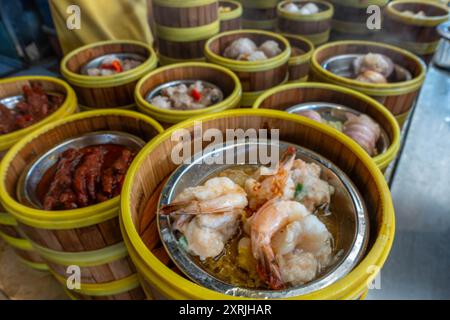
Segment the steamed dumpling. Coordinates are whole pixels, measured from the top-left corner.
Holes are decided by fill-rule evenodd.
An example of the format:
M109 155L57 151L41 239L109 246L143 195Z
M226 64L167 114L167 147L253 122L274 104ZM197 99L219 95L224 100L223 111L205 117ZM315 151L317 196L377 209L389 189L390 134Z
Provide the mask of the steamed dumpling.
M389 77L392 73L394 69L394 64L392 60L388 57L382 54L370 53L362 56L355 59L353 65L355 74L359 75L363 73L368 70L377 72L384 76L385 78Z
M243 54L239 56L237 60L246 61L256 61L267 60L267 56L261 51L255 51L250 54Z
M387 80L382 74L375 71L369 70L367 70L357 76L356 80L362 82L379 84L387 83Z
M282 52L277 42L272 40L268 40L261 45L259 49L268 57L271 58L276 56Z
M249 55L253 53L253 52L257 50L257 46L256 45L251 39L247 38L239 38L231 43L231 45L226 48L223 54L224 57L233 59L237 59L239 56L244 55Z
M300 8L299 13L303 15L307 15L314 14L318 13L320 10L319 8L316 4L312 3L307 3Z
M295 13L299 12L299 7L295 4L291 2L289 3L288 3L282 8L288 12Z

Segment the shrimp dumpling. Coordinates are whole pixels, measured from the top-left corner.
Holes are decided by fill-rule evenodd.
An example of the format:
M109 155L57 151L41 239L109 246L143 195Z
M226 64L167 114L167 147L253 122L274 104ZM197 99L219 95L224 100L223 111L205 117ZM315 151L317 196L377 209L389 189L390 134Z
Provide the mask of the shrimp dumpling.
M277 42L272 40L267 40L269 41L266 41L261 45L259 49L269 58L275 57L276 56L282 52Z
M224 57L232 59L237 59L239 56L244 55L249 55L253 53L253 52L257 50L257 46L256 45L251 39L247 38L239 38L231 43L224 51L223 54Z
M239 56L237 60L244 61L257 61L266 60L267 58L267 56L261 51L256 51L250 54L243 54Z
M363 73L368 70L377 72L386 78L390 76L394 69L394 64L392 60L388 57L386 55L374 53L369 53L359 57L354 60L353 65L354 70L355 74L359 75Z

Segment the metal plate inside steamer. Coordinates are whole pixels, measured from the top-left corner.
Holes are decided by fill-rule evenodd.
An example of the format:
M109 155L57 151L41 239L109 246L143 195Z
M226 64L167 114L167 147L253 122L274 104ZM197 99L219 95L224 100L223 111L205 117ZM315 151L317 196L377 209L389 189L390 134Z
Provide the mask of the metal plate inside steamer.
M341 105L332 103L324 102L309 102L305 103L302 103L291 107L286 110L287 113L297 114L303 111L311 110L319 113L324 120L336 122L337 121L344 123L347 119L346 113L350 113L359 116L363 113L351 108ZM380 126L381 135L376 144L378 154L385 152L391 144L389 137L386 131Z
M353 79L357 76L354 71L353 64L354 60L359 57L364 56L363 54L342 54L330 58L326 60L322 63L322 67L327 70L339 76L347 78ZM398 82L411 80L412 76L411 72L401 66L394 64L394 70L392 74L387 78L388 82Z
M14 110L17 104L25 100L25 98L24 94L20 94L22 95L18 95L7 97L0 99L0 104L4 105L7 108L11 110ZM59 93L53 92L46 92L44 93L48 96L54 96L61 97L65 95Z
M184 84L188 87L198 81L200 81L205 88L217 89L219 93L219 98L218 102L223 101L224 97L223 92L220 87L212 83L206 81L200 80L177 80L175 81L170 81L158 86L152 90L145 96L145 100L149 101L150 103L151 99L159 95L161 95L163 90L172 87Z
M44 175L58 160L60 155L65 151L71 148L80 149L88 146L106 144L113 144L125 146L138 153L146 143L138 137L124 132L114 131L100 131L83 135L63 142L45 153L41 156L24 171L25 173L20 177L17 188L17 196L20 203L35 208L42 209L42 205L36 194L36 190L39 183Z
M87 63L81 68L80 73L85 75L89 75L87 70L93 68L99 68L102 64L105 59L115 59L122 60L129 59L138 61L142 63L147 59L143 56L138 54L132 53L116 53L112 54L108 54L97 57Z
M333 283L344 276L354 268L363 255L367 245L369 229L367 212L363 201L357 189L345 174L327 159L309 150L296 145L284 142L276 143L262 140L256 141L250 140L229 145L223 144L215 145L213 150L194 156L190 164L184 164L177 168L168 180L163 188L158 207L157 221L161 239L167 251L174 262L183 273L193 281L205 287L228 295L255 298L282 298L301 295L321 289ZM280 149L280 154L291 145L297 149L297 158L318 164L322 169L322 179L325 179L336 188L332 203L337 200L339 209L332 214L339 214L339 226L352 225L349 229L341 230L338 240L349 244L325 274L302 286L295 286L282 290L257 290L237 287L219 279L207 271L198 263L179 244L176 233L172 231L170 216L161 216L158 211L162 206L173 202L176 196L186 188L201 185L210 177L216 175L226 169L234 167L239 164L250 164L247 162L243 163L238 161L243 154L247 159L250 152L257 152L259 147L270 148L270 144ZM229 152L234 152L234 164L212 164L217 157L224 156Z

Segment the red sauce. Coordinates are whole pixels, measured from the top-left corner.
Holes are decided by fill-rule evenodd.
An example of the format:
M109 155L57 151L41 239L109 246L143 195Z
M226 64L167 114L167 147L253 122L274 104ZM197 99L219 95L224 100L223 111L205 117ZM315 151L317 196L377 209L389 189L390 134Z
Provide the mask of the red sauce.
M112 144L104 144L98 145L90 146L79 149L69 149L63 152L59 157L57 163L47 170L38 184L36 191L38 197L45 210L65 210L85 207L106 201L120 194L125 176L127 170L135 155L131 150L124 146Z

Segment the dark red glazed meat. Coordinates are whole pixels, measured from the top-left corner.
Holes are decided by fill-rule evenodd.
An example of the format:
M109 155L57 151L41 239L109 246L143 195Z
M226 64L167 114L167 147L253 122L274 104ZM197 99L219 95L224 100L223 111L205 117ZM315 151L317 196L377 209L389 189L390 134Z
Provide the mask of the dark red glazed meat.
M111 144L106 144L87 147L80 149L69 149L62 153L57 163L45 173L37 188L37 193L43 204L44 210L63 210L80 208L106 201L120 194L125 175L135 155L134 153L125 147Z
M18 103L13 110L7 109L4 105L0 105L0 134L4 134L28 127L48 116L61 106L65 98L61 96L55 96L46 94L39 85L35 84L31 86L23 86L24 100Z

